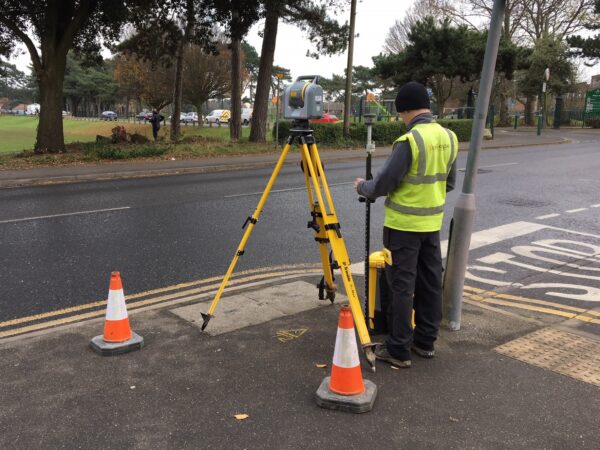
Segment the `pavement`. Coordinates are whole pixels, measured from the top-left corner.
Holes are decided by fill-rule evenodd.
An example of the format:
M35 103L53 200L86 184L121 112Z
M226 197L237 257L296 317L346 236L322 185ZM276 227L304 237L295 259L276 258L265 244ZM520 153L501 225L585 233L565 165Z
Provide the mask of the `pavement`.
M234 170L246 170L273 166L279 156L279 152L275 148L273 154L228 156L178 160L151 160L127 162L110 162L99 164L42 167L29 169L13 170L4 170L0 168L0 188L47 184L54 184L142 177L148 177L194 173L210 173ZM491 149L569 143L569 130L546 130L538 137L535 129L522 127L516 131L510 128L496 129L494 139L483 141L482 149ZM324 150L320 148L319 153L324 163L365 157L364 150L350 149ZM392 146L377 147L375 154L376 158L384 158L390 154ZM288 156L286 163L298 163L301 155L296 151ZM459 145L461 152L469 149L469 142L464 142Z
M132 329L146 340L141 351L112 357L100 357L89 348L90 339L102 332L103 319L98 304L77 306L77 321L71 320L66 310L56 312L56 327L35 332L42 315L27 317L29 332L0 339L0 448L133 449L162 448L292 449L299 448L457 448L598 449L600 434L600 337L567 318L546 320L496 308L485 302L486 292L465 293L461 331L441 330L434 359L427 360L414 356L412 369L397 370L380 361L373 374L361 355L363 377L377 384L378 393L372 412L353 414L318 408L314 396L323 378L330 374L340 308L346 300L340 291L334 304L317 300L315 267L286 269L271 276L235 274L204 334L199 331L200 312L206 312L217 288L216 284L178 285L169 293L159 290L127 295ZM108 168L125 176L146 176L166 162L117 165L83 167L76 167L78 174L42 169L35 177L11 179L51 183L64 176L109 176ZM569 134L547 132L541 137L523 131L515 133L505 131L483 145L523 145L563 143ZM271 165L276 154L244 159L177 161L180 170L229 170L239 163ZM325 162L329 158L365 157L363 151L322 151ZM363 291L363 279L358 269L355 280L358 293Z
M204 334L199 331L199 312L207 310L215 290L194 298L129 311L133 330L145 338L145 345L140 351L112 357L100 357L89 348L89 340L102 332L102 318L0 341L2 368L0 375L0 448L133 449L162 448L292 449L299 448L491 448L585 448L598 449L600 417L600 384L584 382L559 372L560 366L574 366L567 355L561 361L543 348L551 341L546 337L560 328L467 301L464 306L462 328L459 332L441 331L434 360L413 357L413 368L397 370L380 361L374 374L362 360L363 377L375 383L379 391L372 411L360 415L322 409L315 404L315 393L324 377L330 374L339 310L345 299L340 292L334 304L317 300L316 275L308 273L234 286L227 290ZM600 361L597 342L568 332L569 340L557 343L577 354L577 339L588 339L585 357ZM536 346L540 361L550 360L551 368L529 362L515 348L521 346L529 355ZM361 292L362 277L357 276L357 289ZM248 415L244 420L235 419L238 414Z

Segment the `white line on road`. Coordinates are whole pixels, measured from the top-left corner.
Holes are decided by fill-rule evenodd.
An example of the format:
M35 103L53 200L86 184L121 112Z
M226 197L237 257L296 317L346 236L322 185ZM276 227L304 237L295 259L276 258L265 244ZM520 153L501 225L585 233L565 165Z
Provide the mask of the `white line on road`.
M560 216L560 214L556 213L552 213L554 214L549 214L536 217L537 220L541 220L551 218Z
M520 163L513 162L511 163L503 163L490 165L480 166L477 168L483 168L496 167L513 165L517 165ZM460 171L464 171L467 169L465 168L461 168Z
M588 209L589 208L579 208L577 209L567 210L566 213L574 213L584 211Z
M592 208L600 208L600 204L594 204L596 205L591 205Z
M232 198L248 196L262 195L264 191L259 192L248 193L228 195L224 196L224 198ZM304 187L289 188L285 189L273 190L269 191L272 193L287 192L291 191L304 190L306 189L305 185ZM353 184L353 182L345 182L339 183L328 184L329 188L330 187Z
M127 207L122 207L105 209L84 211L51 215L40 216L25 218L0 221L0 224L11 223L35 220L52 218L78 215L114 211L129 209L132 207L126 206Z

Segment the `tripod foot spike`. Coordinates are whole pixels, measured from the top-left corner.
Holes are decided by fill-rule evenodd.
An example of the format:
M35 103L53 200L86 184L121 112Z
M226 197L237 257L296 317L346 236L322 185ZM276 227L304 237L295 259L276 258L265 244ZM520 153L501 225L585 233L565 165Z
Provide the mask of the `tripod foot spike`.
M201 313L202 319L203 319L203 323L201 327L201 332L203 332L208 324L208 323L212 317L214 317L215 316L209 314Z
M376 372L376 368L375 363L376 359L374 351L374 348L376 344L372 343L364 346L363 347L364 353L367 361L371 369L374 374Z

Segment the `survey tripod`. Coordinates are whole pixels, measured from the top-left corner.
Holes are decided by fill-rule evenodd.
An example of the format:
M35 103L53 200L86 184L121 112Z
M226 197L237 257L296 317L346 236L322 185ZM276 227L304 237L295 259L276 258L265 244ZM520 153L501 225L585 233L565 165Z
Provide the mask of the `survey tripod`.
M323 278L319 286L319 300L329 299L333 303L337 287L334 281L334 269L340 269L345 289L350 305L358 335L367 360L373 371L375 370L375 357L373 348L350 269L350 261L342 235L323 167L312 131L307 120L294 120L285 145L263 193L253 214L247 218L242 227L245 231L240 243L207 313L202 313L203 322L201 329L204 330L213 316L218 303L239 258L243 255L246 244L264 206L284 162L295 141L299 144L302 161L301 166L304 174L312 220L308 222L308 228L313 228L315 239L319 246L321 261L323 269Z

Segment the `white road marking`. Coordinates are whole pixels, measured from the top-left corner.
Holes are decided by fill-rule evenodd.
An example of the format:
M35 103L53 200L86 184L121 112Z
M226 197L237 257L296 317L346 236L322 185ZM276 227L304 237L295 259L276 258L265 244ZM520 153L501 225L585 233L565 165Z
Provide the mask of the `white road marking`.
M584 211L588 209L589 208L579 208L577 209L567 210L566 213L574 213Z
M535 219L540 220L556 217L560 216L560 214L556 213L551 213L553 214L549 214L536 217Z
M490 165L480 166L477 168L484 168L497 167L513 165L517 165L520 163L513 162L511 163L503 163ZM459 171L465 171L466 169L466 167L464 168L459 169Z
M112 208L95 210L83 211L51 215L40 216L32 217L17 219L12 219L8 220L0 221L0 224L20 222L27 221L44 219L70 216L97 213L115 211L130 209L131 207L128 206L124 207Z
M600 208L600 204L594 204L596 205L591 205L592 208Z
M249 196L262 195L264 191L259 192L248 193L228 195L224 196L224 198L232 198ZM301 187L290 188L275 190L271 190L270 193L274 193L287 192L301 190L306 190L306 186ZM330 187L345 185L350 185L354 183L353 180L352 182L348 182L328 184L329 188Z

